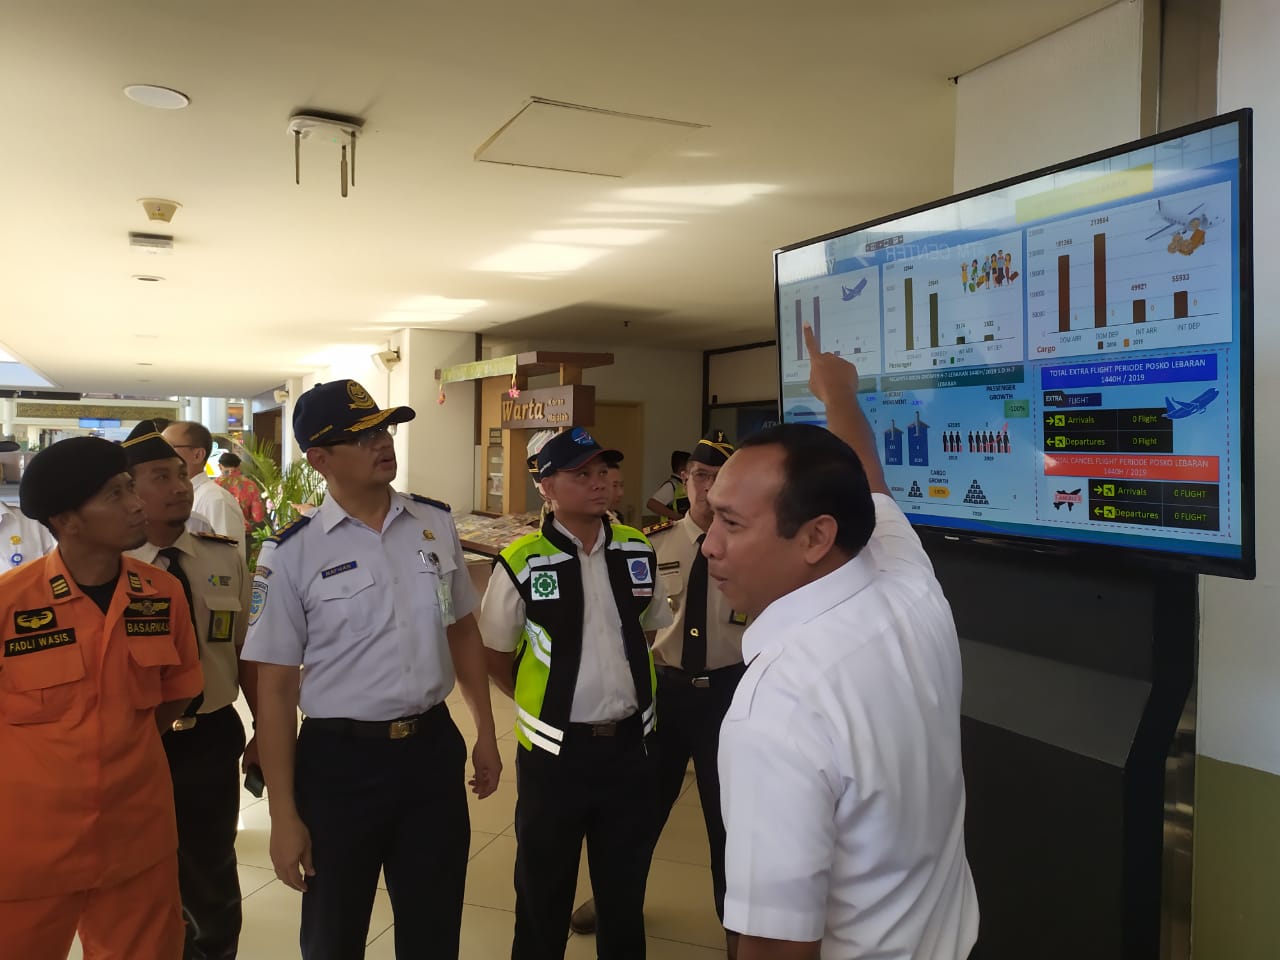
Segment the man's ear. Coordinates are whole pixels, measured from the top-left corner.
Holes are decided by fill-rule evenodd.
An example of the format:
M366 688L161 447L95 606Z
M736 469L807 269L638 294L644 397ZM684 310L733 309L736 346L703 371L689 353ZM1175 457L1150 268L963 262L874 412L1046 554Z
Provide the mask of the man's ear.
M821 563L835 547L838 533L838 523L830 514L823 514L811 519L805 523L797 534L801 542L804 559L808 564L815 565Z
M310 465L319 472L323 474L323 467L327 461L327 452L321 447L314 446L307 449L304 455Z

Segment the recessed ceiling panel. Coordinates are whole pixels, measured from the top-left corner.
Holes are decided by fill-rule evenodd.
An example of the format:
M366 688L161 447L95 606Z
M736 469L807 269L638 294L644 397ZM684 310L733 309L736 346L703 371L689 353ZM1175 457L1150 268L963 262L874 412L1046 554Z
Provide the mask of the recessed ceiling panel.
M619 112L535 97L476 151L475 159L486 162L613 177L623 177L633 172L651 158L674 151L691 133L707 125Z

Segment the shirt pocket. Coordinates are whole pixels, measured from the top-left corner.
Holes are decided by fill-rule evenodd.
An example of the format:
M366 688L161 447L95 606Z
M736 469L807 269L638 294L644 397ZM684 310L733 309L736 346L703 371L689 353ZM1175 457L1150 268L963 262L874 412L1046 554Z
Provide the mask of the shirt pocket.
M128 637L130 691L131 699L135 708L141 710L153 709L163 701L163 689L162 684L164 672L168 669L180 666L181 661L172 639L165 637L136 637Z
M452 555L423 551L427 561L418 565L418 576L414 579L413 602L414 615L422 617L440 618L440 602L437 589L442 582L449 593L451 606L452 604L453 586L457 568Z
M29 654L6 658L0 668L0 718L11 724L36 724L52 722L65 716L75 699L77 682L84 679L86 671L78 643Z
M362 567L357 567L318 581L312 589L319 608L316 612L324 629L333 635L366 638L377 633L384 624L390 605L378 590L372 589L376 584L371 573Z
M218 595L208 599L209 619L207 634L207 643L232 643L235 638L235 628L243 609L239 599L236 595Z

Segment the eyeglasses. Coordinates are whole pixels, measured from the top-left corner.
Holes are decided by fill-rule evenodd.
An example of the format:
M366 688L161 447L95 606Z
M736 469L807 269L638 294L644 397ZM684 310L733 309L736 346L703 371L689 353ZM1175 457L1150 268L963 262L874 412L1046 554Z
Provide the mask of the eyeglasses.
M373 446L385 437L394 437L396 433L396 424L390 424L364 430L344 438L313 445L324 447L332 447L353 444L365 449Z

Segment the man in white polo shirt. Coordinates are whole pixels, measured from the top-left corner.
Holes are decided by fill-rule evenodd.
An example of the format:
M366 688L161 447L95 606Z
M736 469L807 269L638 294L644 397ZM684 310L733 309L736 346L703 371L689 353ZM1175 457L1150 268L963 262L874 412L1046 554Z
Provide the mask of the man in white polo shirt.
M963 838L965 800L960 743L961 664L952 614L919 541L888 492L870 427L857 405L857 373L845 360L821 351L807 328L812 391L827 407L829 431L798 423L771 428L746 439L722 469L708 497L716 515L703 547L711 576L735 608L754 617L742 640L747 669L720 732L720 777L727 838L724 926L739 935L729 954L741 960L875 957L879 960L964 960L977 939L978 909Z

